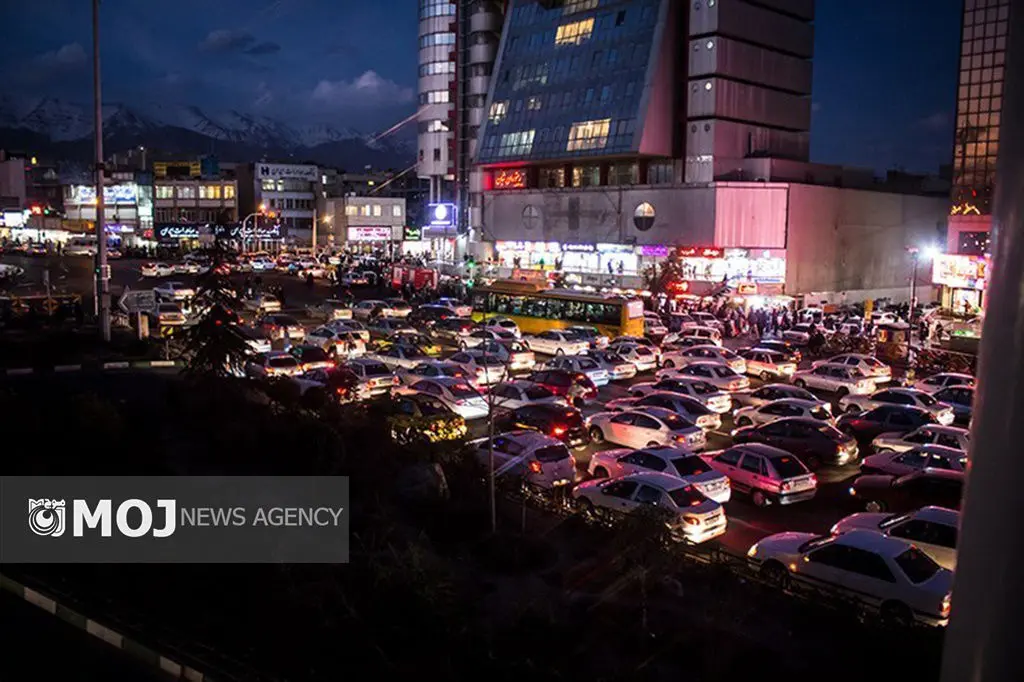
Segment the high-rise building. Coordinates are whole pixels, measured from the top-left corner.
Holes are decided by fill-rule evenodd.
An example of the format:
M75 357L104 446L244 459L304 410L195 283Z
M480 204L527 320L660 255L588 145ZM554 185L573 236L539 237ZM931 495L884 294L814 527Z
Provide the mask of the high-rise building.
M456 3L452 0L419 0L419 71L418 88L419 100L417 176L429 180L429 195L432 202L442 199L445 180L454 180L453 158L454 124L452 113L454 81L456 70Z

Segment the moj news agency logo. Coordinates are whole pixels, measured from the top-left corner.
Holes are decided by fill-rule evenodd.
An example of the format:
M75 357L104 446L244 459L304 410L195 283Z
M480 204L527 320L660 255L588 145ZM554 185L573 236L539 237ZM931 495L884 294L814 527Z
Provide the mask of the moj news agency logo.
M34 534L41 536L59 537L64 534L66 523L66 508L65 501L45 498L35 499L29 499L28 521L29 527Z

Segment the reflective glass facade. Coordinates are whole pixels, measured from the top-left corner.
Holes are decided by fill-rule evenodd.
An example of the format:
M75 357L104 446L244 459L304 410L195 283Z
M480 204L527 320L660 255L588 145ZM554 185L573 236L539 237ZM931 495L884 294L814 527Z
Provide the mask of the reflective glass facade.
M483 164L516 161L535 161L637 153L641 94L655 49L655 33L663 0L584 0L550 4L550 8L534 0L518 0L511 4L505 27L502 51L494 74L491 98L476 160Z

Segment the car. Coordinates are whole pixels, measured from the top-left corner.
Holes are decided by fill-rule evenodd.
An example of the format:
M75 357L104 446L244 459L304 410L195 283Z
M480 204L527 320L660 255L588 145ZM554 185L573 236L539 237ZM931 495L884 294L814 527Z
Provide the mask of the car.
M691 544L699 544L720 536L725 533L727 525L725 512L721 504L703 495L695 486L684 480L667 474L655 472L643 472L609 480L597 480L587 481L577 486L572 493L573 497L583 509L592 514L598 509L615 513L630 513L643 508L653 508L666 515L666 521L674 539Z
M304 372L308 372L317 369L329 369L335 367L335 363L319 345L295 345L288 349L288 352L297 358Z
M361 400L370 396L359 382L358 378L350 369L333 367L308 370L298 376L291 377L292 381L297 385L300 395L306 396L313 391L321 391L325 396L333 394L339 402L348 402L356 400Z
M478 350L470 350L457 352L448 358L449 362L460 365L469 375L476 386L488 386L507 379L507 369L503 360L494 354L486 354Z
M745 360L745 373L753 377L757 377L766 382L777 380L788 380L797 371L798 363L792 360L790 356L780 352L758 347L750 348L739 351L738 355Z
M472 384L463 378L437 377L438 378L423 379L411 384L408 388L398 389L403 392L426 393L440 400L452 410L467 420L479 419L487 416L490 410L487 400Z
M268 314L261 316L255 324L256 328L264 332L273 340L281 339L287 341L295 340L300 341L305 340L305 329L294 316L280 314Z
M615 350L614 346L620 346L624 344L634 344L646 347L652 351L655 355L657 364L660 364L662 355L661 347L650 339L642 336L636 336L622 335L611 340L608 345L608 349Z
M691 338L695 337L704 339L705 344L710 345L723 346L723 339L721 331L719 328L703 326L691 327L682 338Z
M353 320L336 320L326 323L324 326L337 332L351 333L358 337L366 344L370 343L371 336L369 331L363 323Z
M428 335L409 329L401 329L380 340L375 344L377 350L383 350L393 345L399 344L412 345L416 346L425 354L432 357L439 357L442 353L442 347L433 339Z
M626 380L634 378L637 373L637 367L615 352L608 350L592 350L587 351L586 356L593 359L599 367L605 370L608 374L610 381Z
M591 400L597 396L598 390L585 374L569 372L564 370L538 370L527 376L526 380L545 387L557 395L568 399L572 398L579 401Z
M687 330L697 326L707 326L703 325L692 316L685 313L676 312L668 314L667 323L670 332L681 334Z
M258 313L280 312L282 308L280 300L269 294L260 293L250 297L243 298L242 301L243 308L250 311L254 311Z
M511 476L522 479L525 485L545 490L568 487L576 480L576 463L566 445L557 439L534 430L515 430L474 442L477 458L486 466L490 466L489 461L493 457L495 476Z
M867 395L878 389L875 382L861 373L858 369L841 365L824 364L813 368L794 372L792 380L794 385L801 388L813 388L833 393L841 398L847 395Z
M352 308L353 318L367 323L372 317L382 317L380 318L392 317L393 310L384 300L369 299L357 302Z
M423 439L429 442L440 442L458 440L466 435L467 427L465 419L456 413L441 400L427 393L411 393L394 395L397 416L391 419L392 439L404 443L414 442L418 439Z
M652 348L644 344L630 341L618 341L609 345L608 349L624 359L634 365L638 373L655 369L657 368L660 362L660 355Z
M817 397L805 389L789 384L774 383L764 385L754 391L733 394L732 399L739 407L758 406L777 400L785 398L792 398L811 401L819 401Z
M702 345L687 348L683 350L663 352L662 363L663 370L670 370L677 367L683 367L696 362L707 362L725 365L735 373L742 374L746 373L746 361L740 356L728 349L713 345Z
M364 273L348 272L341 275L338 281L344 286L364 286L369 284L369 279Z
M733 393L747 390L750 386L750 380L745 376L738 374L724 365L712 362L700 361L686 366L676 371L679 377L691 377L701 379L723 391Z
M337 320L349 320L353 318L353 311L345 302L337 299L329 299L313 305L306 306L307 315L312 318L322 320L326 322Z
M759 443L774 447L796 456L813 472L826 464L842 467L857 459L859 451L856 439L840 431L828 422L800 417L786 417L769 423L756 426L742 427L733 431L732 438L734 444L751 443Z
M640 448L652 445L668 445L681 446L693 451L701 450L706 446L707 438L705 432L693 422L666 408L654 407L644 407L625 411L600 412L590 417L590 433L592 440L598 443L606 442L629 447Z
M975 378L971 375L959 373L940 373L917 380L912 386L917 389L933 394L938 391L948 387L959 386L975 386Z
M164 263L146 263L141 266L140 270L142 277L166 277L174 274L174 269L170 264Z
M535 383L519 379L521 380L504 381L492 386L489 391L489 395L497 407L510 410L514 410L527 405L542 404L553 404L563 407L567 407L568 403L564 397L558 396L545 387Z
M861 374L870 378L877 384L886 383L892 380L892 371L890 367L871 355L850 353L834 356L825 360L816 361L812 363L812 368L824 365L843 366L857 369Z
M393 371L400 368L411 369L430 357L420 348L413 345L395 343L385 349L367 353L365 358L376 360L386 365Z
M516 408L504 419L512 428L525 429L533 429L564 442L567 446L576 449L584 449L591 441L587 424L579 410L571 406L550 402L552 403L529 404Z
M594 478L613 478L646 472L657 472L680 478L692 485L705 496L722 504L728 502L731 496L731 488L728 477L714 470L699 456L684 448L662 445L635 450L627 448L606 450L594 453L588 466L588 473Z
M966 471L968 460L967 453L963 450L936 445L921 445L902 452L886 451L866 457L861 464L861 474L881 474L901 476L926 468L939 470Z
M475 349L479 352L493 355L501 360L506 365L509 372L519 372L531 370L536 366L536 356L525 344L518 340L490 340L483 343Z
M422 379L447 377L470 380L470 375L461 365L443 360L429 358L411 368L399 371L398 375L402 384L410 385Z
M433 302L434 305L449 309L455 317L463 317L467 318L471 316L473 311L471 306L462 302L457 299L448 297L442 297Z
M721 428L722 422L721 415L708 408L704 403L689 395L667 391L656 391L648 394L641 398L625 398L612 400L605 404L605 409L609 411L623 411L646 407L662 407L673 411L694 423L706 431L713 431Z
M463 350L470 348L477 348L486 341L509 340L517 340L513 333L498 329L478 329L471 330L467 335L460 335L457 341L458 347Z
M701 378L693 377L686 377L675 374L666 376L655 382L645 382L634 384L629 387L630 395L636 398L641 398L651 393L665 391L689 396L699 401L712 411L722 415L732 408L732 399L729 393L722 391L717 387Z
M395 318L377 317L366 322L367 328L371 334L375 334L380 337L387 337L393 334L400 333L405 333L414 334L418 331L405 320L400 318Z
M353 332L337 330L327 326L322 326L314 329L306 335L305 343L317 345L327 353L329 357L350 359L363 356L366 351L366 346L361 337Z
M917 407L899 405L883 405L859 414L842 414L837 421L837 427L844 432L854 436L862 447L867 447L878 436L883 433L908 433L927 424L937 424L936 418L929 412Z
M644 314L643 322L644 336L658 342L665 338L669 333L669 329L663 322L659 316L655 313L648 312Z
M797 417L814 420L824 423L833 424L833 418L830 403L819 400L809 400L794 398L783 398L756 406L743 407L734 411L734 422L737 427L751 426L765 424L789 417Z
M802 352L794 345L784 340L778 339L761 339L754 348L767 350L783 354L786 358L786 361L799 365L802 359Z
M932 626L943 626L948 622L954 573L940 566L921 550L909 542L870 531L857 529L834 536L818 536L808 533L785 532L769 536L755 543L748 552L748 560L764 579L781 587L787 587L795 577L809 580L814 584L823 584L855 601L877 608L883 620L895 625L908 626L916 622Z
M577 338L588 342L591 350L602 350L607 348L610 342L608 337L600 332L596 327L581 325L574 325L566 328L566 331L572 334Z
M557 369L585 374L598 388L609 384L610 380L607 370L603 369L595 360L587 355L579 355L577 356L557 356L544 364L544 369Z
M928 424L908 433L895 432L879 434L872 442L872 446L876 452L904 452L919 445L935 444L964 451L968 451L969 437L969 430L953 426L944 426Z
M679 351L698 346L705 346L710 344L706 337L684 335L680 336L670 335L662 345L663 350L663 354L672 351Z
M702 455L712 468L724 474L729 478L733 490L749 494L753 503L760 508L773 504L787 505L809 500L815 496L817 489L817 479L797 457L779 448L757 443L735 444L725 450Z
M186 323L186 317L179 303L168 301L162 301L157 304L157 308L152 316L153 320L158 326L165 327L172 327L181 326Z
M179 281L169 281L156 285L153 290L159 300L186 301L195 297L196 293L194 289Z
M407 319L416 326L424 330L430 330L439 322L455 317L450 309L445 307L433 305L418 305L410 314ZM468 324L470 330L473 325L472 320L464 318L464 322Z
M431 324L428 328L430 334L438 339L447 341L456 346L461 346L462 340L470 336L476 329L472 320L468 318L464 318L446 317ZM409 319L414 319L411 315Z
M698 324L698 326L715 329L721 331L723 327L722 322L712 313L705 311L696 311L689 314Z
M387 365L377 360L365 357L351 359L344 366L352 371L359 379L362 390L373 396L390 393L393 387L399 386L399 380Z
M408 302L401 298L389 298L385 300L385 302L391 311L391 316L401 318L407 318L412 312L413 308Z
M512 333L517 339L522 337L521 331L517 323L513 320L509 318L500 316L495 316L484 319L480 322L480 326L485 329Z
M257 354L248 360L245 369L246 375L252 377L262 377L297 376L302 374L303 370L297 359L287 352L270 352Z
M179 263L175 263L171 265L174 274L199 274L201 268L199 264L190 260Z
M950 406L954 413L954 424L969 425L973 414L973 402L976 389L972 386L962 385L954 385L942 389L932 394L933 398Z
M830 533L835 536L854 530L868 530L909 542L927 554L942 567L952 571L956 569L958 530L960 523L960 515L958 511L937 506L926 506L905 514L870 513L866 512L856 513L845 517L832 526Z
M267 337L265 333L249 326L238 325L235 329L241 337L246 343L251 353L268 353L273 350L271 340Z
M867 396L856 396L852 395L844 396L839 402L839 407L841 411L852 414L858 414L880 405L887 404L909 405L924 409L932 413L939 424L951 425L955 417L952 406L940 402L926 392L910 388L892 387L878 391Z
M588 341L579 339L572 334L564 330L550 330L534 335L523 335L523 341L533 352L551 355L577 355L590 349Z
M863 475L856 478L848 489L849 499L853 507L869 512L884 512L905 513L927 505L935 505L959 511L962 498L965 472L925 468L903 476L885 475Z

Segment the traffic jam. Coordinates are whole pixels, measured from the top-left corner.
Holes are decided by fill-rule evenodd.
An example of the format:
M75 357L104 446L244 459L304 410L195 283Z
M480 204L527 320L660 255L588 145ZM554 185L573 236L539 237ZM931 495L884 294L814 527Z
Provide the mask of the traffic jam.
M822 581L876 605L886 619L903 624L944 625L948 618L975 380L968 373L907 374L866 352L810 353L809 340L860 329L864 319L837 313L796 311L797 324L776 335L724 337L722 320L705 311L653 312L639 295L590 293L523 281L497 280L471 286L462 298L438 296L410 303L389 286L384 269L343 257L331 265L338 296L291 308L269 289L240 291L239 327L252 351L238 374L255 379L279 378L296 383L301 394L343 385L357 388L336 391L336 399L352 402L391 396L399 414L417 418L393 428L393 438L412 447L424 441L467 439L482 464L538 494L557 498L577 512L601 519L652 506L668 515L672 537L686 544L714 543L746 560L765 579L785 589L795 577ZM190 262L146 264L141 274L156 279L157 325L185 325L194 317L195 288L172 278L203 273L208 264ZM278 274L303 279L325 277L321 260L255 256L231 265L236 272ZM892 313L877 313L889 324L902 324Z

